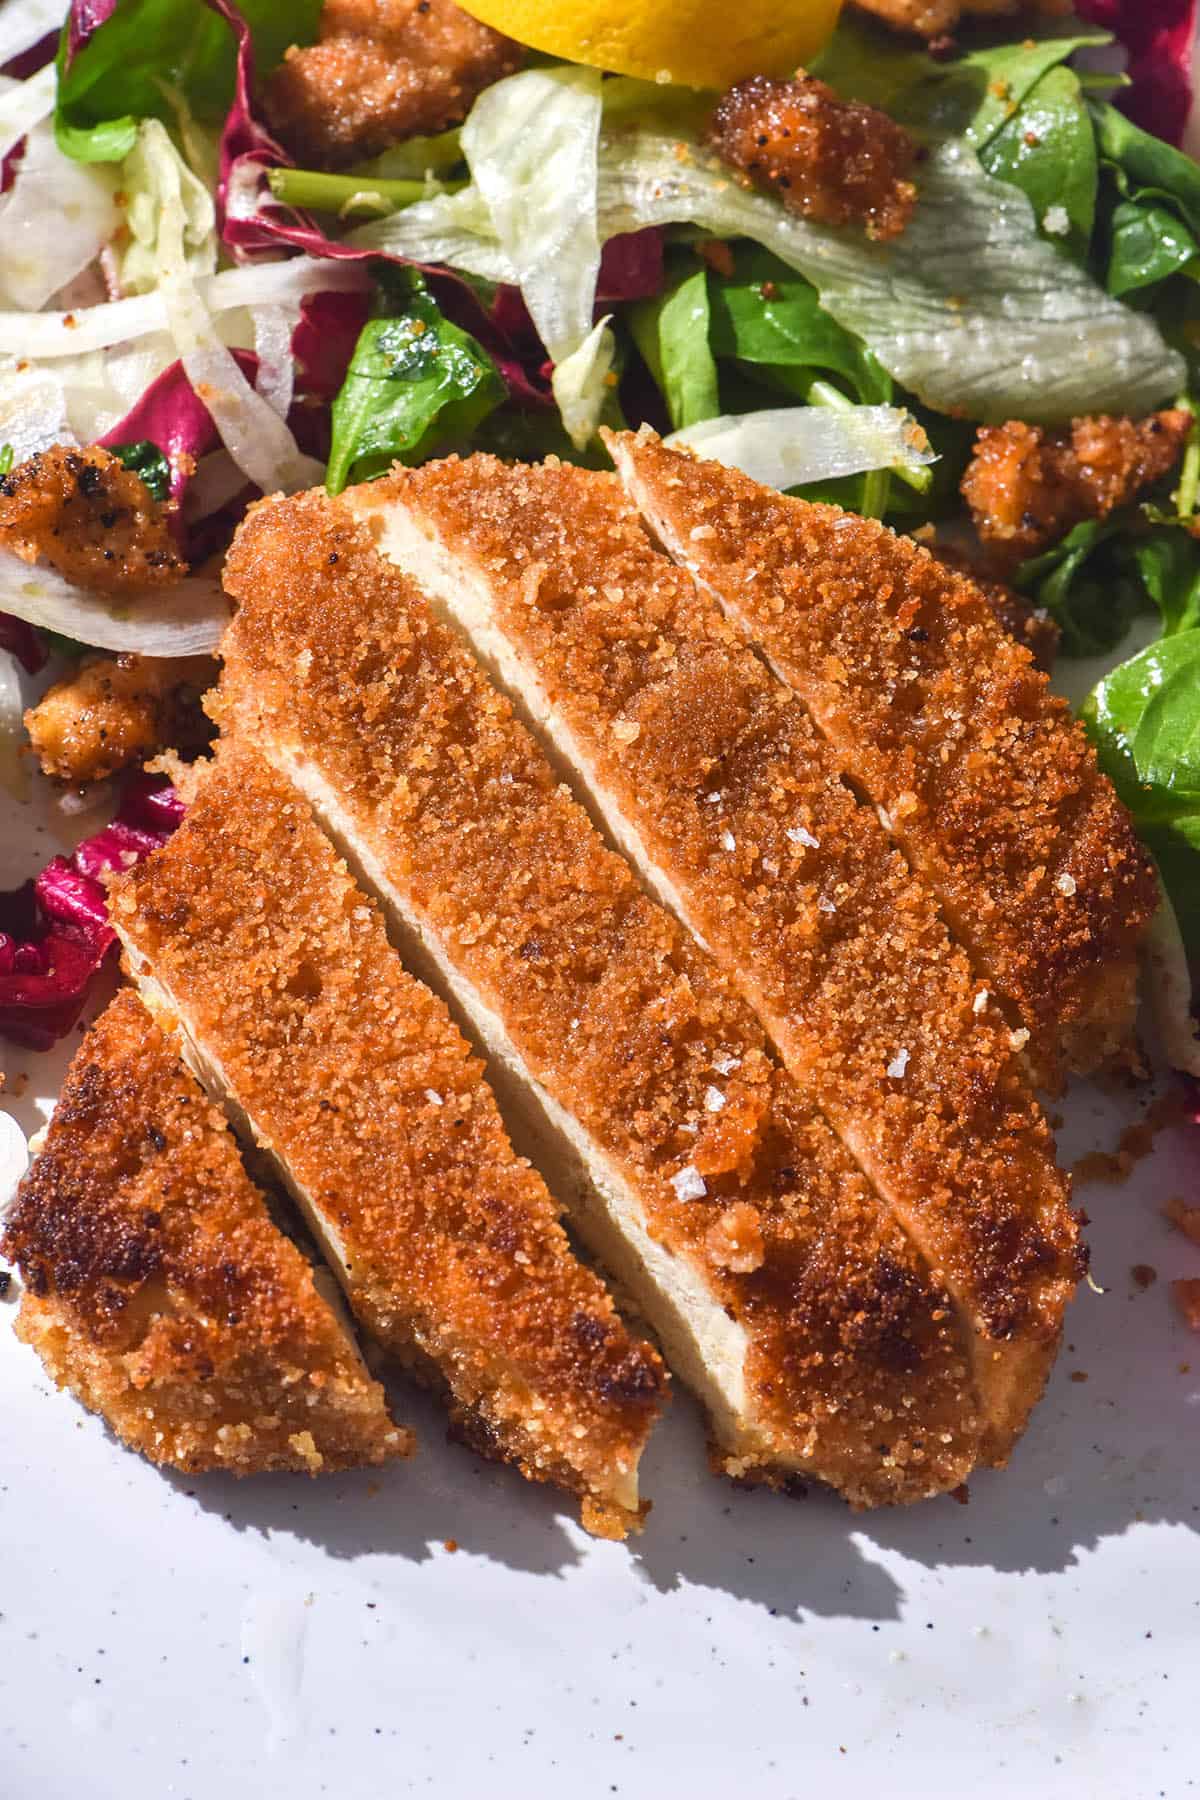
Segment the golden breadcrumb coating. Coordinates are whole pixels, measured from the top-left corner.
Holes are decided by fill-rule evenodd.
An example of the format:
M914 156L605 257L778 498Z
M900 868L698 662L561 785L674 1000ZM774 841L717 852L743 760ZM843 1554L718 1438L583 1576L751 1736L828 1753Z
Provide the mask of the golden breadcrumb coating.
M938 39L953 31L962 19L1009 17L1024 12L1039 16L1059 16L1070 12L1069 0L1000 0L999 0L851 0L857 10L866 12L895 28L931 39Z
M1061 629L1046 609L1033 606L1030 601L995 575L981 556L973 557L955 543L939 542L930 547L935 557L972 581L988 605L998 624L1030 652L1035 667L1047 674L1052 671L1061 641Z
M981 539L1014 563L1041 550L1083 520L1103 518L1170 471L1179 459L1192 424L1192 414L1183 408L1156 413L1142 420L1101 415L1075 419L1069 428L1051 430L1017 421L978 429L973 457L962 478L961 487Z
M625 1328L600 1280L575 1260L543 1181L511 1148L483 1073L439 999L405 971L388 944L377 909L360 893L316 824L307 803L255 753L226 743L214 764L198 768L187 816L166 847L114 884L110 911L137 969L151 975L250 1123L340 1245L350 1306L377 1339L403 1356L417 1352L441 1373L457 1423L475 1447L517 1463L525 1474L584 1493L589 1517L620 1529L616 1492L630 1489L640 1454L663 1399L664 1377L658 1356Z
M153 498L142 479L100 446L77 449L56 445L31 457L0 479L0 545L31 564L40 558L73 583L106 592L151 588L174 582L187 573L171 538L163 507Z
M263 1197L246 1175L224 1121L179 1059L179 1048L129 991L121 991L87 1036L71 1064L45 1141L8 1216L2 1249L20 1268L26 1287L15 1328L59 1383L100 1414L124 1442L159 1463L186 1471L218 1470L244 1475L270 1470L331 1471L409 1455L412 1435L391 1421L382 1388L371 1378L336 1311L319 1291L307 1257L273 1224Z
M877 805L917 874L929 884L989 989L1015 1008L1031 1063L1045 1082L1059 1083L1064 1069L1089 1070L1127 1049L1134 1016L1137 943L1158 902L1152 866L1080 726L1023 649L1001 630L979 589L921 548L871 520L780 495L731 470L669 450L646 430L612 440L628 489L672 554L691 568L812 713L843 773Z
M466 14L450 0L324 0L318 44L291 48L266 85L265 102L272 128L303 164L335 168L375 155L389 145L413 136L435 134L462 121L482 89L518 69L525 55L523 48Z
M1051 1134L1021 1074L1004 1017L984 1000L965 954L949 941L933 896L910 871L870 808L857 803L812 721L686 573L657 553L616 478L556 462L523 468L479 456L430 464L358 490L362 508L407 507L447 555L446 587L488 591L488 624L513 650L538 714L598 800L640 841L642 859L666 881L683 916L761 1017L792 1076L821 1110L933 1267L941 1271L974 1343L981 1400L995 1455L1005 1455L1042 1388L1082 1263L1066 1178L1056 1169Z
M867 105L842 100L825 82L806 76L780 81L759 74L737 84L721 96L709 125L708 139L723 161L748 176L757 187L777 193L789 211L834 226L862 223L869 238L894 239L904 230L916 201L917 188L908 177L918 153L915 141L885 113Z
M23 721L44 774L75 783L100 781L168 746L183 751L199 748L210 735L199 698L216 673L210 657L149 658L131 653L85 661L70 675L51 686L36 705L26 710Z
M770 1061L758 1023L672 918L642 895L628 867L604 842L454 632L434 621L415 587L380 558L349 511L314 494L259 505L238 531L226 568L226 584L240 603L224 646L221 722L253 737L269 755L319 768L356 834L502 1023L532 1076L577 1119L635 1189L653 1237L694 1266L710 1292L748 1334L747 1406L775 1454L718 1452L728 1472L778 1483L797 1471L830 1482L858 1505L914 1499L958 1485L979 1455L977 1410L961 1332L945 1294L810 1104Z

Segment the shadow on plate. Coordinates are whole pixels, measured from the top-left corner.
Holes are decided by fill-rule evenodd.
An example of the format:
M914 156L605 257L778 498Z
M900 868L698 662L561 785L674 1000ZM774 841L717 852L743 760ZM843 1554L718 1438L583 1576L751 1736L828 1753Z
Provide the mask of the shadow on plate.
M1200 1427L1200 1350L1172 1314L1165 1285L1172 1274L1194 1273L1195 1250L1165 1228L1160 1209L1171 1192L1191 1192L1195 1174L1194 1132L1164 1132L1154 1155L1124 1188L1086 1189L1095 1267L1104 1295L1083 1291L1069 1314L1066 1340L1052 1383L1007 1471L986 1471L972 1479L966 1507L949 1498L895 1511L855 1514L817 1485L801 1500L738 1489L707 1474L700 1415L680 1390L646 1453L642 1486L655 1505L642 1535L626 1551L638 1576L663 1593L692 1588L719 1590L780 1615L895 1620L905 1608L904 1560L930 1568L969 1567L1005 1574L1063 1572L1084 1562L1100 1543L1145 1523L1200 1529ZM418 1430L419 1454L408 1464L318 1481L164 1477L179 1495L244 1531L302 1539L338 1559L392 1555L425 1562L452 1539L464 1550L528 1575L562 1576L588 1553L569 1500L445 1442L445 1420L430 1398L405 1386L396 1389L398 1415ZM1133 1265L1156 1264L1161 1278L1147 1289L1130 1277Z

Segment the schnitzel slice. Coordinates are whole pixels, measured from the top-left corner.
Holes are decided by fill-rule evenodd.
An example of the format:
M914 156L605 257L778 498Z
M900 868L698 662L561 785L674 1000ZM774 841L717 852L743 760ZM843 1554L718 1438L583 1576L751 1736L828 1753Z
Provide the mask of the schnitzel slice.
M369 1376L337 1303L324 1294L307 1258L272 1221L264 1197L246 1174L224 1121L183 1064L178 1043L127 989L117 995L76 1052L41 1149L8 1216L2 1247L26 1283L15 1328L57 1381L103 1418L125 1443L160 1464L191 1472L218 1470L243 1475L272 1470L319 1472L376 1464L411 1453L412 1434L391 1422L382 1388Z
M691 571L809 709L843 774L877 805L915 871L929 884L987 986L1014 1009L1014 1023L1029 1033L1027 1055L1041 1078L1057 1087L1068 1070L1086 1072L1129 1049L1135 1002L1137 944L1158 900L1153 869L1079 725L1020 646L1002 631L979 588L911 542L869 519L780 495L731 470L667 448L647 428L609 439L625 487L668 552Z
M1021 1073L1008 1029L944 928L934 900L885 835L873 810L856 802L809 717L686 574L657 552L615 478L553 461L530 469L476 456L401 472L355 491L353 502L378 528L381 545L457 618L580 780L626 855L702 941L760 1017L797 1085L815 1103L953 1297L968 1333L991 1455L1004 1457L1040 1393L1057 1347L1064 1308L1083 1269L1077 1231L1047 1125Z
M652 1321L675 1368L709 1410L716 1463L730 1474L780 1485L811 1474L861 1505L917 1498L958 1485L979 1457L978 1406L960 1326L943 1290L809 1102L771 1061L759 1024L674 919L644 896L625 861L610 851L454 632L434 620L417 588L382 560L347 508L314 494L261 504L246 520L230 553L225 580L240 603L225 645L219 708L222 727L254 742L311 797L322 820L380 891L406 944L418 945L486 1044L491 1062L521 1083L542 1152L573 1171L574 1222Z
M273 1160L336 1269L357 1318L381 1343L447 1390L454 1424L475 1448L583 1495L584 1522L603 1535L621 1535L638 1520L637 1463L664 1396L659 1357L625 1328L602 1284L571 1253L554 1202L538 1175L513 1152L479 1065L439 1000L403 968L387 942L378 911L357 889L298 794L250 749L226 743L208 767L196 766L186 818L166 847L114 883L110 910L136 978L154 1005L176 1015L205 1079Z

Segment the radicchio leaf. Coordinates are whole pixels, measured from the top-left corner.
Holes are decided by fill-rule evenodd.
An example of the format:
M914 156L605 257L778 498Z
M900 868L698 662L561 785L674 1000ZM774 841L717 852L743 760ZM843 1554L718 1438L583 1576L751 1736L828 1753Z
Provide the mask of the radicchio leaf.
M47 653L42 639L34 626L9 614L0 612L0 650L8 652L19 661L28 674L37 673L47 660Z
M154 380L131 410L98 441L106 448L149 440L163 452L171 472L170 500L178 505L200 457L216 446L219 441L210 414L193 389L180 361L174 362ZM248 351L233 352L244 373L252 380L257 371L257 359Z
M66 23L67 37L65 68L69 69L75 57L97 28L103 25L116 9L117 0L72 0Z
M127 776L116 816L104 829L83 841L70 858L55 856L37 878L0 897L0 1037L36 1050L47 1050L75 1026L93 981L116 944L101 877L132 866L159 847L183 819L183 803L168 782L140 771Z
M1131 86L1114 97L1115 103L1141 127L1178 146L1182 140L1192 105L1191 61L1196 25L1196 0L1080 0L1076 9L1081 17L1112 32L1127 50Z

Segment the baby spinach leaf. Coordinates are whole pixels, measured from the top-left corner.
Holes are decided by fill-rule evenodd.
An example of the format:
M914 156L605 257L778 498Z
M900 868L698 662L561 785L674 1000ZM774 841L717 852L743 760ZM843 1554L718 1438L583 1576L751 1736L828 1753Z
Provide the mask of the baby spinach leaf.
M1083 707L1084 722L1097 747L1099 759L1132 814L1141 836L1156 856L1191 958L1200 956L1200 630L1192 629L1162 640L1117 667L1097 685Z
M1120 169L1130 194L1152 189L1157 196L1174 201L1191 229L1200 235L1200 166L1191 158L1164 141L1144 131L1111 104L1092 101L1090 108L1095 125L1097 146L1100 156Z
M1015 578L1018 588L1057 620L1063 631L1062 651L1067 655L1100 655L1117 647L1135 616L1158 608L1164 637L1200 628L1200 545L1182 525L1164 523L1147 526L1141 513L1120 515L1106 521L1088 520L1075 527L1058 545L1021 565Z
M171 474L169 463L160 448L149 439L111 447L111 453L128 469L138 474L154 499L164 504L170 496Z
M989 173L1020 188L1028 197L1043 231L1081 259L1086 254L1094 223L1098 177L1098 162L1093 128L1077 75L1069 68L1057 65L1041 77L1013 117L1003 124L980 150L980 158ZM1062 209L1064 229L1054 232L1046 220L1054 220L1055 209Z
M845 16L812 70L843 94L883 109L925 140L965 135L978 150L1003 128L1042 78L1079 48L1111 42L1110 33L1071 20L1043 22L1036 32L1019 40L978 46L947 64L922 51L915 50L871 24Z
M383 473L395 461L414 464L441 450L469 439L474 428L507 398L505 385L493 363L475 339L446 319L418 276L409 278L406 296L394 282L391 289L404 309L399 316L373 318L362 330L346 376L332 407L332 441L326 476L327 492L337 494L352 480L369 480Z
M1141 606L1143 597L1127 572L1113 566L1111 551L1120 527L1090 519L1074 527L1057 545L1020 565L1014 585L1036 605L1048 611L1062 629L1062 653L1069 656L1099 655L1117 648Z
M893 383L871 352L822 308L814 286L772 254L749 242L736 248L733 276L710 279L711 346L717 358L733 358L772 374L772 384L803 397L812 380L826 373L845 380L854 399L867 404L884 404L892 399Z
M1164 636L1171 636L1200 627L1200 546L1188 530L1175 526L1161 526L1130 542L1128 554L1146 592L1157 607L1161 616Z
M634 340L664 398L673 428L678 429L720 414L717 368L710 346L710 313L707 269L702 265L685 270L662 295L638 303L630 309L628 320Z
M1184 272L1200 252L1200 246L1187 224L1172 207L1149 198L1120 201L1113 209L1109 227L1110 247L1105 281L1108 292L1118 297L1152 286L1176 274Z

